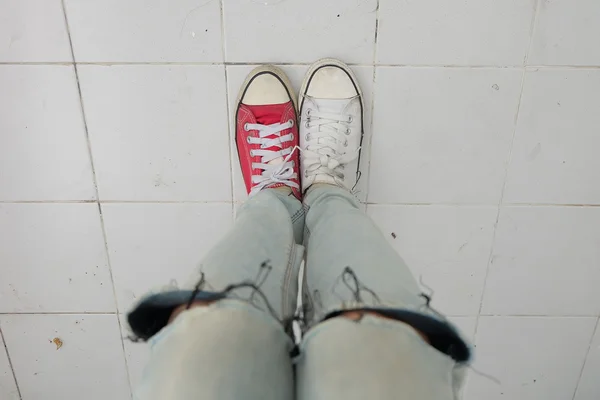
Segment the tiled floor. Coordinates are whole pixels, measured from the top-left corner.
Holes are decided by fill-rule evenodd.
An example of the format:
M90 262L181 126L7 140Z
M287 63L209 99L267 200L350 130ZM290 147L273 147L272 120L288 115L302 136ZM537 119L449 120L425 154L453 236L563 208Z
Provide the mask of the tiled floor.
M594 0L383 0L0 0L0 340L0 399L7 400L87 399L129 399L147 356L146 347L121 339L127 334L122 314L147 288L182 279L232 223L235 205L246 197L231 144L230 121L236 91L253 63L281 63L297 87L310 62L327 55L352 63L366 96L368 138L364 151L372 156L360 195L368 211L423 282L435 290L434 305L449 315L476 344L476 368L494 379L471 372L465 390L466 400L598 400L600 396L600 161L600 2ZM60 338L64 344L57 350L53 338Z

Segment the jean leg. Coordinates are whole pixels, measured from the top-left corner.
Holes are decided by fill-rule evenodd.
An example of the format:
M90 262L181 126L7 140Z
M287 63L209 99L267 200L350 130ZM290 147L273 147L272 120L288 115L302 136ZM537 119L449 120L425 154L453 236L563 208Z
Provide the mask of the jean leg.
M294 345L282 322L293 315L296 306L297 276L304 250L301 244L304 220L304 211L299 201L282 190L267 189L252 197L239 209L234 227L206 256L186 286L180 289L172 288L145 297L127 317L133 332L141 338L151 340L152 354L140 386L136 391L136 399L147 400L171 398L180 400L209 398L220 399L293 399L293 372L289 354ZM173 309L188 302L190 298L213 301L208 305L192 308L182 312L167 326L167 320ZM243 283L250 283L256 287L230 288ZM204 285L197 287L202 275Z
M134 400L162 400L166 399L189 400L211 399L230 400L285 400L294 398L293 371L289 353L294 344L277 321L269 315L242 301L225 299L206 306L192 308L179 314L175 320L150 340L152 350L151 359L144 372L142 382L135 392Z
M301 400L357 400L367 399L390 400L406 399L415 400L456 400L460 386L455 384L462 379L461 371L453 360L427 344L412 327L403 323L366 314L359 322L340 317L330 319L316 326L303 338L297 363L296 384L296 399Z
M303 339L297 361L297 400L342 399L362 399L366 398L389 399L442 400L455 399L462 383L465 364L470 355L467 346L450 323L430 308L410 270L369 217L360 210L358 201L346 190L328 185L316 185L305 194L306 222L304 241L307 248L305 278L310 317L309 330ZM365 310L382 315L365 314L356 321L340 316L346 310Z
M206 283L205 289L215 291L222 290L229 285L248 280L257 284L281 319L291 316L295 312L298 289L297 278L305 247L301 246L304 223L304 209L299 201L285 190L266 189L251 197L239 208L233 229L209 252L200 265L199 272L203 272ZM258 307L266 311L265 306L251 289L235 292ZM200 277L196 274L189 282L195 281ZM265 262L269 265L268 269L262 268Z
M330 185L316 185L307 192L304 200L307 211L304 239L307 250L305 278L312 303L313 323L319 321L330 312L338 309L351 307L356 300L352 281L348 282L343 273L346 267L350 267L363 286L371 289L377 294L377 300L367 291L361 291L362 302L371 305L382 304L419 310L424 304L424 299L419 296L421 292L411 272L403 260L385 239L382 233L370 218L359 209L360 204L352 194L341 188Z

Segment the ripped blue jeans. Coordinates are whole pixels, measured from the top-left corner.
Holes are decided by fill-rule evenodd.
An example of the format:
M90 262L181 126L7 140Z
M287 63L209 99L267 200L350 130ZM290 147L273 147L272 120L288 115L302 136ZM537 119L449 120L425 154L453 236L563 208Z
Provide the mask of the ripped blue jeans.
M152 355L134 399L207 399L282 400L393 399L434 400L457 399L471 351L452 324L429 307L429 298L421 292L409 269L348 191L330 185L315 185L306 193L303 204L283 190L267 189L250 198L239 210L234 227L208 254L185 288L168 290L146 296L128 316L132 331L152 346ZM208 305L184 310L168 325L172 309L197 300L211 301ZM300 343L295 345L291 326L294 319L299 320L305 332ZM303 313L295 312L299 289L303 299ZM298 275L304 257L303 288L298 288ZM351 309L361 316L356 320L343 317Z

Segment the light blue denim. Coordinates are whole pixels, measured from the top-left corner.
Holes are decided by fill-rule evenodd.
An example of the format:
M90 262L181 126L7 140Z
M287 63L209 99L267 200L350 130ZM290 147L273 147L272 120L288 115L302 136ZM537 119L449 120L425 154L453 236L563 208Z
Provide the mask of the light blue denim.
M328 185L315 185L305 194L304 205L284 191L267 189L252 197L239 209L234 227L209 253L184 290L150 296L141 301L129 320L133 328L163 305L183 304L183 298L208 299L215 293L220 294L210 305L185 310L165 327L164 317L152 320L136 330L151 338L152 355L141 385L135 392L135 399L189 399L298 400L377 399L444 400L457 398L470 353L465 343L447 321L429 307L409 269L348 191ZM307 250L305 271L306 333L296 348L288 324L295 311L298 292L297 277L305 246ZM366 314L357 321L337 316L342 310L372 310L388 318ZM441 332L452 340L426 342L416 329L424 333ZM252 281L260 290L242 288L227 290L229 285ZM190 292L200 277L204 273L205 284ZM151 311L139 318L142 309Z

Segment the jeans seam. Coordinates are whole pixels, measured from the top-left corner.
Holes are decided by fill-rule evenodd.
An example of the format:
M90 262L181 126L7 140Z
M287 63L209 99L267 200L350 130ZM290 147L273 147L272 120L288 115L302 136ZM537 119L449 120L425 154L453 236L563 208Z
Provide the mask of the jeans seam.
M304 210L305 209L301 208L294 213L291 218L293 224L295 222L303 216L304 216Z
M282 313L281 317L286 318L289 312L288 307L289 300L288 302L289 286L291 281L291 277L294 264L296 256L295 253L295 246L293 238L289 243L288 261L284 276L282 291Z

